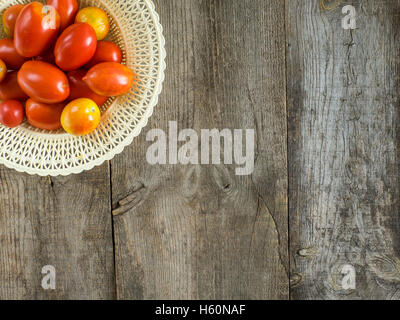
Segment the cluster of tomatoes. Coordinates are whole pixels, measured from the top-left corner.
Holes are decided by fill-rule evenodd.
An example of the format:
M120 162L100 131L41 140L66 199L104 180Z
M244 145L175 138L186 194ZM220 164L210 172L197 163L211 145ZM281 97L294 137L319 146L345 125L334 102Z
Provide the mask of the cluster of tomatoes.
M67 132L74 135L85 135L96 129L100 122L101 116L99 108L111 97L122 95L130 90L134 82L134 73L121 63L123 58L121 49L112 42L104 40L109 32L110 23L106 12L100 8L90 7L79 9L77 0L48 0L46 6L36 1L26 5L15 5L7 9L3 14L3 28L9 38L0 40L0 119L0 123L11 128L21 125L26 114L27 121L33 126L45 130L57 130L62 127Z

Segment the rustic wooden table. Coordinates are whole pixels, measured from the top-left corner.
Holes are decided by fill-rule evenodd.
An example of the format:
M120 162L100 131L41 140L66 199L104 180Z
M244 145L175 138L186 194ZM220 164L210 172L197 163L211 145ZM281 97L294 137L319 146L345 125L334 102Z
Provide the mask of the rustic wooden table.
M369 0L345 1L357 9L357 29L348 31L342 28L342 5L335 5L335 1L296 0L155 0L164 30L168 55L165 85L159 104L146 129L122 155L91 171L67 177L45 178L18 173L0 166L0 298L5 299L393 299L400 299L400 124L399 100L400 94L400 0ZM233 166L181 165L151 166L146 160L146 132L154 127L168 131L169 121L177 120L179 128L256 129L256 157L254 173L250 176L235 176ZM56 267L56 290L43 290L41 269L45 264ZM355 270L356 289L344 289L342 269L347 265Z

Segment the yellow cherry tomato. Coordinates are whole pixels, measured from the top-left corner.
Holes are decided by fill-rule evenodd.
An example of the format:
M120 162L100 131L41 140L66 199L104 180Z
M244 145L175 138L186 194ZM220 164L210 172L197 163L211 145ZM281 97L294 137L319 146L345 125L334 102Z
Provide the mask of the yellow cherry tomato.
M101 118L101 113L96 103L92 100L84 98L74 100L67 105L64 109L61 115L61 124L65 131L73 135L80 136L88 134L94 131L98 126L100 122Z
M76 23L86 23L92 26L96 33L98 40L103 40L107 35L110 29L110 25L108 17L105 11L99 8L93 7L86 7L88 8L81 9L78 13L75 20Z
M0 59L0 82L2 82L6 76L7 74L7 69L6 65L3 60Z

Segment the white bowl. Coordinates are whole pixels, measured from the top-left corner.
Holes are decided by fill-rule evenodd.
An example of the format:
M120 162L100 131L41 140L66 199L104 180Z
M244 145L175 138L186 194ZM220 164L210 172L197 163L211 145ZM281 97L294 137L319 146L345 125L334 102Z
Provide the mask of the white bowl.
M134 137L138 136L152 114L162 88L165 66L165 43L160 22L151 0L78 0L80 7L94 6L104 9L109 16L111 24L110 34L107 39L115 42L120 46L124 54L124 63L136 73L139 79L134 88L126 95L109 100L102 109L102 120L98 128L91 134L80 137L70 135L61 130L54 132L37 129L29 125L26 121L19 127L12 129L0 125L0 163L21 172L46 176L69 175L92 169L122 152L125 147L132 143ZM32 2L21 0L0 0L0 12L15 4ZM0 38L5 38L2 25L0 20Z

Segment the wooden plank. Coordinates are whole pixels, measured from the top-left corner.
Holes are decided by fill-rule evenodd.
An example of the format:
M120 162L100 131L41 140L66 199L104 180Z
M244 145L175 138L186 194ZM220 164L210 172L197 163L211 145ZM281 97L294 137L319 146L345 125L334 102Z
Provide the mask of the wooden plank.
M110 205L110 183L108 165L106 164L91 171L68 177L47 178L18 173L1 166L0 173L0 299L111 299L115 296L113 250ZM56 272L56 290L44 290L41 285L43 276L41 272L45 265L54 265Z
M343 30L342 25L342 5L330 10L323 9L317 1L289 0L287 4L287 39L289 140L289 202L292 299L399 299L400 266L399 251L400 246L399 189L399 77L400 27L399 16L400 2L396 0L380 1L345 1L356 8L357 30ZM345 264L351 265L356 271L356 288L345 290L342 284L344 276L341 272Z
M284 2L280 0L265 1L261 0L234 1L228 0L157 0L156 4L165 32L168 56L165 86L158 106L146 129L123 154L112 160L112 185L113 205L117 213L127 212L114 217L116 255L117 297L121 299L288 299L287 167L286 154L285 53ZM150 166L146 160L146 152L151 143L146 141L146 134L150 128L159 128L168 133L168 122L177 120L179 129L193 128L200 135L200 129L256 129L256 159L254 173L250 176L235 176L235 166L195 165L188 166L178 165Z

